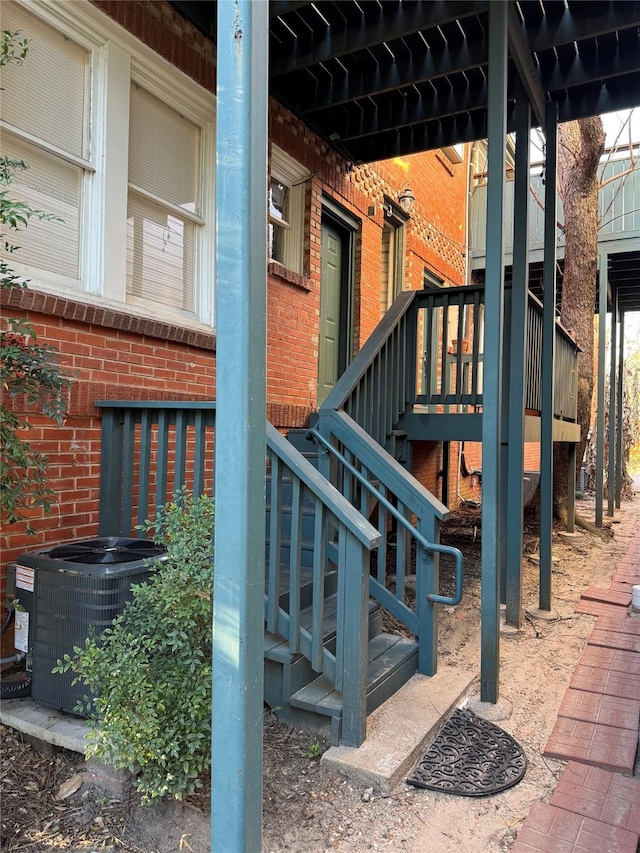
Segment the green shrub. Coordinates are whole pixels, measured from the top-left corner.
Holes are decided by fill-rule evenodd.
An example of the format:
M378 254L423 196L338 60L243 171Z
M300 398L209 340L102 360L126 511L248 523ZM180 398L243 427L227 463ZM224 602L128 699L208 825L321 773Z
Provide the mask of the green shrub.
M195 499L182 488L168 504L157 508L155 520L145 522L141 529L153 532L154 542L167 546L168 558L157 566L148 582L133 586L133 599L99 638L88 638L83 649L75 647L73 658L66 654L54 671L62 672L72 669L96 698L81 709L92 713L93 740L88 752L109 765L137 773L137 787L146 800L167 795L180 798L200 787L199 775L210 766L211 736L211 644L214 510L212 500L204 495Z

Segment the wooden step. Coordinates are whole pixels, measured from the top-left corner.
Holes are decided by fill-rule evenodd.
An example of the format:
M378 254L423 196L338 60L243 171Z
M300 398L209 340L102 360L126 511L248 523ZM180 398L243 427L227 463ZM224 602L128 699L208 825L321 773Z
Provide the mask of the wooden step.
M280 635L265 631L264 638L264 658L286 665L291 665L302 655L292 653L289 648L288 641ZM323 645L328 646L335 643L335 639L337 623L337 595L333 594L325 600L323 627ZM380 634L381 616L380 607L377 602L369 599L369 636L372 642ZM310 629L312 624L312 608L310 607L301 613L301 628Z
M369 660L367 670L367 714L369 714L396 692L417 670L418 643L395 634L382 633L369 642ZM292 706L314 713L334 718L342 717L342 693L336 690L330 680L324 676L319 677L299 690L288 699Z
M313 594L313 572L312 568L302 565L300 575L301 579L300 600L300 607L307 608L311 606ZM280 567L279 602L279 606L288 612L290 568L288 563L282 563ZM337 587L337 572L330 571L325 574L324 583L324 593L325 599L329 598L334 595ZM268 593L268 574L265 578L265 593Z

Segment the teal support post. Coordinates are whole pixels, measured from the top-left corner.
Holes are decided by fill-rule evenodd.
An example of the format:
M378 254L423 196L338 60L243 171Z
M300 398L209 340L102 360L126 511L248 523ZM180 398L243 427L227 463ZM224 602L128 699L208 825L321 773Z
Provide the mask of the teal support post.
M567 516L566 529L568 533L575 533L575 503L576 481L576 463L577 447L573 441L568 444L568 465L567 488Z
M540 450L540 552L539 605L541 610L551 611L552 587L552 537L553 515L553 440L554 418L554 359L555 337L557 215L557 135L558 113L557 103L549 102L547 106L545 135L546 140L543 289L542 380L541 441Z
M495 704L498 700L499 682L499 591L500 529L499 508L502 404L501 387L502 383L504 276L503 216L504 212L506 119L507 113L508 4L490 3L489 8L488 124L488 167L484 355L483 415L482 422L483 474L481 573L482 591L481 614L481 701Z
M216 254L217 415L215 488L216 500L215 561L213 618L211 850L229 853L254 853L261 850L264 602L265 566L265 433L267 198L268 4L254 0L224 0L217 4L217 117L216 198L217 237Z
M527 318L529 258L528 226L530 191L530 150L531 106L521 90L516 102L516 144L515 161L513 267L511 301L511 312L508 453L506 536L506 623L519 628L522 623L522 602L523 494L525 399L525 358L528 337Z
M608 286L608 257L605 253L599 256L599 303L598 326L598 367L597 390L596 435L596 484L595 507L595 524L598 528L603 526L604 467L604 424L605 402L605 369L606 335L607 296Z
M623 448L623 423L624 401L624 359L625 355L624 340L624 327L625 313L622 311L619 316L619 342L617 396L616 395L617 406L616 425L617 423L616 442L615 506L618 510L621 505L623 460L622 456Z
M102 412L101 423L102 435L100 461L100 484L99 505L100 509L98 531L100 536L122 535L122 529L123 521L121 512L124 441L123 417L118 410L110 407L105 407ZM130 535L130 529L125 535Z
M614 515L615 496L616 436L617 425L616 420L616 399L617 377L616 367L617 345L617 324L618 306L617 291L613 290L611 297L611 318L610 351L609 402L608 456L607 477L607 514L611 519Z

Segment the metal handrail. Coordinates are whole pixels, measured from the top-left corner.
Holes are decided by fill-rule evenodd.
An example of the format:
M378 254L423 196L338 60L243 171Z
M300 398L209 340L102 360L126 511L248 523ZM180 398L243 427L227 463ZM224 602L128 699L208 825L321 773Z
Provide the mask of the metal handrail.
M266 423L266 443L301 481L315 497L319 498L327 508L367 549L372 550L378 546L381 540L381 535L373 525L325 478L318 472L316 468L285 439L271 423Z
M396 507L383 495L381 491L354 466L328 441L317 431L317 430L313 429L308 431L307 435L335 457L376 499L410 534L415 541L426 551L447 554L455 558L455 591L453 596L443 596L437 593L427 593L427 599L433 603L452 605L460 603L462 595L464 559L460 550L454 547L430 542L424 538Z

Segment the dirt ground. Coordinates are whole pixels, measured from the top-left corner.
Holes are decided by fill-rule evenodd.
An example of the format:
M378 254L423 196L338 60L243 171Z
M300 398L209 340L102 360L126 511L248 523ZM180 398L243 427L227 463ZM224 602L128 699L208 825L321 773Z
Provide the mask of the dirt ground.
M523 596L527 615L521 630L505 629L501 634L500 699L513 709L500 725L514 736L527 753L528 768L523 780L516 786L492 797L468 798L435 793L402 784L388 796L347 781L325 767L319 757L326 745L309 735L279 721L268 712L265 716L263 853L315 853L380 851L406 853L497 853L509 850L533 802L550 797L564 764L543 758L541 753L555 722L557 711L574 668L594 624L594 617L573 614L581 591L589 585L608 586L616 564L627 549L638 522L638 497L617 512L612 537L606 542L586 534L577 543L565 544L554 534L553 594L556 618L547 622L536 617L539 566L528 557L538 549L535 528L526 529ZM63 751L47 756L37 752L14 731L1 727L0 779L2 800L2 850L38 853L57 851L124 851L128 853L173 853L181 850L205 853L209 850L208 794L184 804L171 803L142 807L134 795L125 802L100 796L83 778L83 765L79 757ZM443 531L442 540L460 546L465 556L464 596L461 605L441 608L440 659L443 665L479 669L480 555L479 512L467 511L456 515ZM593 518L593 505L583 500L577 507L587 518ZM468 695L478 695L476 683Z

